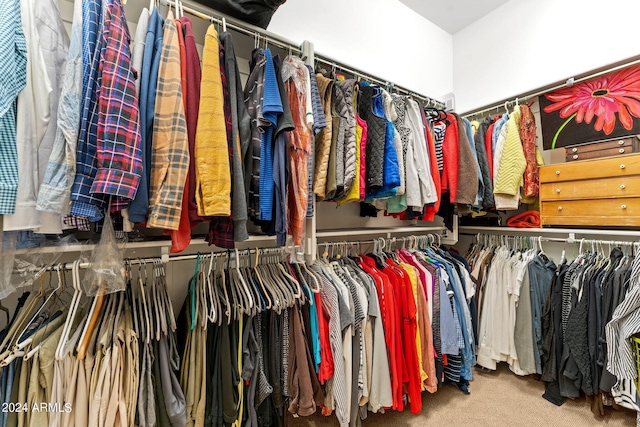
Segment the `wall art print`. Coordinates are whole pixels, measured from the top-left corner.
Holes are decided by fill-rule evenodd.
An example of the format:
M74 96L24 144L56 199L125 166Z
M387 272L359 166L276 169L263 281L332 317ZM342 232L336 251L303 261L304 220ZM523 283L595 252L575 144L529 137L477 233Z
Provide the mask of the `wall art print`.
M565 88L539 96L544 150L632 135L640 134L640 64L587 80Z

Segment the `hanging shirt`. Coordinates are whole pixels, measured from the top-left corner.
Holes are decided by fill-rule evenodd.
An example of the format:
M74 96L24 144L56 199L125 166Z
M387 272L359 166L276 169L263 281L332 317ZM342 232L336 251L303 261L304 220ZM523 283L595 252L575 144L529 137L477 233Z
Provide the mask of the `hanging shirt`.
M26 84L26 46L25 37L21 25L19 2L14 0L1 0L0 5L0 55L3 59L0 63L0 169L3 173L0 177L0 214L10 214L14 212L18 183L18 169L16 145L15 100Z
M129 218L132 223L146 223L149 210L149 196L153 163L153 150L152 146L153 140L154 115L156 100L156 93L158 86L158 74L163 46L163 20L156 7L150 15L146 33L144 50L138 79L140 83L139 100L141 143L141 150L143 157L143 174L138 191L129 208Z
M259 220L267 221L271 221L273 217L274 177L273 170L273 143L274 129L277 123L279 115L283 113L283 108L279 93L271 51L266 48L263 52L265 59L264 93L262 100L262 120L259 120L262 131L261 135L260 162L260 183L259 187L260 195L260 213Z
M181 87L180 55L177 34L177 30L172 13L170 11L164 24L162 56L158 74L158 87L153 130L154 147L152 161L152 169L150 193L150 208L148 226L154 228L160 228L174 230L178 229L182 205L182 198L189 162L188 144ZM218 60L217 49L215 59Z
M121 0L109 0L107 6L102 54L100 58L101 90L98 106L99 111L96 150L97 148L97 170L91 189L92 194L115 196L112 202L112 210L122 210L135 196L142 172L142 154L140 146L139 112L135 88L135 71L131 64L131 53L129 49L130 36Z
M229 216L231 212L231 192L230 171L228 154L222 89L219 58L217 32L212 24L207 31L203 56L203 79L201 89L200 104L195 146L196 178L196 199L199 216Z
M229 92L231 108L233 152L232 177L232 215L234 226L234 241L243 241L248 239L247 224L248 217L247 196L245 185L245 171L243 167L243 160L246 156L251 142L251 124L244 100L240 75L233 43L231 33L224 32L220 34L220 42L225 50L225 69L229 85ZM193 34L191 34L195 59L199 66L199 62ZM189 49L189 36L186 41Z
M49 160L54 150L58 149L57 137L58 121L58 106L60 102L69 45L69 39L56 2L49 1L47 2L39 2L35 12L36 24L47 71L52 87L50 99L50 106L51 116L45 133L38 149L38 195L42 190L42 184L44 180ZM46 234L62 234L62 218L60 213L42 212L38 207L36 202L37 196L34 200L35 208L39 211L40 221L40 227L36 232Z
M31 0L21 0L20 5L23 30L27 46L27 77L25 89L18 95L16 122L16 135L19 170L15 213L4 217L3 225L5 231L28 230L37 229L40 225L40 219L35 207L39 181L38 170L38 148L43 138L48 126L50 118L50 97L52 90L51 82L49 78L37 31L35 17L35 6Z
M82 81L83 64L82 59L82 1L74 2L74 10L71 36L60 97L57 109L56 135L38 196L36 207L40 211L59 215L68 214L71 191L75 178L78 132L81 111Z
M104 24L104 15L106 14L107 4L106 0L102 2L82 0L82 60L83 68L81 116L77 148L76 171L75 178L71 193L71 207L70 214L79 217L85 217L92 221L97 221L103 218L107 197L101 194L91 194L91 188L97 169L97 159L98 105L101 84L100 79L100 55L102 51Z

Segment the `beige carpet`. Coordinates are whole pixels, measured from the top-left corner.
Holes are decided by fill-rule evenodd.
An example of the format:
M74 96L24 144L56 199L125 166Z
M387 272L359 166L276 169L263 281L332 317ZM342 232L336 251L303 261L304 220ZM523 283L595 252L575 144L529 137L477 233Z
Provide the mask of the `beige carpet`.
M584 398L573 401L567 400L562 406L557 407L541 397L544 391L544 384L531 378L521 378L511 373L506 364L500 364L498 371L489 373L474 370L474 379L470 385L471 395L465 395L452 385L447 385L433 395L423 392L423 410L421 414L413 416L408 409L401 413L390 411L385 414L369 414L368 419L363 422L363 427L388 426L400 427L409 426L483 426L554 426L620 426L631 427L636 425L635 412L623 409L619 410L605 408L606 414L603 418L593 415L588 404ZM337 426L335 415L327 418L320 415L316 415L306 418L288 418L289 426Z

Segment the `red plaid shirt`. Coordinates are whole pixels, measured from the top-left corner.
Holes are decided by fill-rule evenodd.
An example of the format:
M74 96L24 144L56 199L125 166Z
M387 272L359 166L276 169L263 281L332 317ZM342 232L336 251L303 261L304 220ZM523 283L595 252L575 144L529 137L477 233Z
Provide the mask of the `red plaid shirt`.
M124 208L135 196L142 172L142 156L140 145L139 113L135 83L136 76L131 62L130 37L124 12L120 0L108 0L104 31L102 35L104 44L100 60L101 90L98 107L99 111L97 141L97 162L98 170L91 189L92 193L113 195L112 211Z

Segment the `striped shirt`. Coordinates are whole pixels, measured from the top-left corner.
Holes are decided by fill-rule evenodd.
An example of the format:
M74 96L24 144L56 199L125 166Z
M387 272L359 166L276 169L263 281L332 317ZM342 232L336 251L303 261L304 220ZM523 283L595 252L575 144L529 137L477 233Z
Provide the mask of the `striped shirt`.
M329 314L329 334L331 349L334 356L334 375L328 383L327 381L326 394L327 400L335 401L336 415L341 427L347 426L349 422L349 401L347 396L344 360L342 356L343 352L342 343L342 335L338 297L336 289L325 277L320 267L316 264L311 266L311 270L316 273L321 283L320 290L320 294L323 306ZM326 405L332 409L334 405Z
M434 141L435 145L437 162L440 173L442 173L444 167L443 144L445 136L446 129L446 125L442 123L438 123L433 126Z
M630 338L635 334L640 332L640 257L636 257L632 263L629 289L623 302L618 305L614 312L611 320L606 326L607 354L608 352L607 370L620 379L633 379L637 378L638 373L634 355L633 346Z

